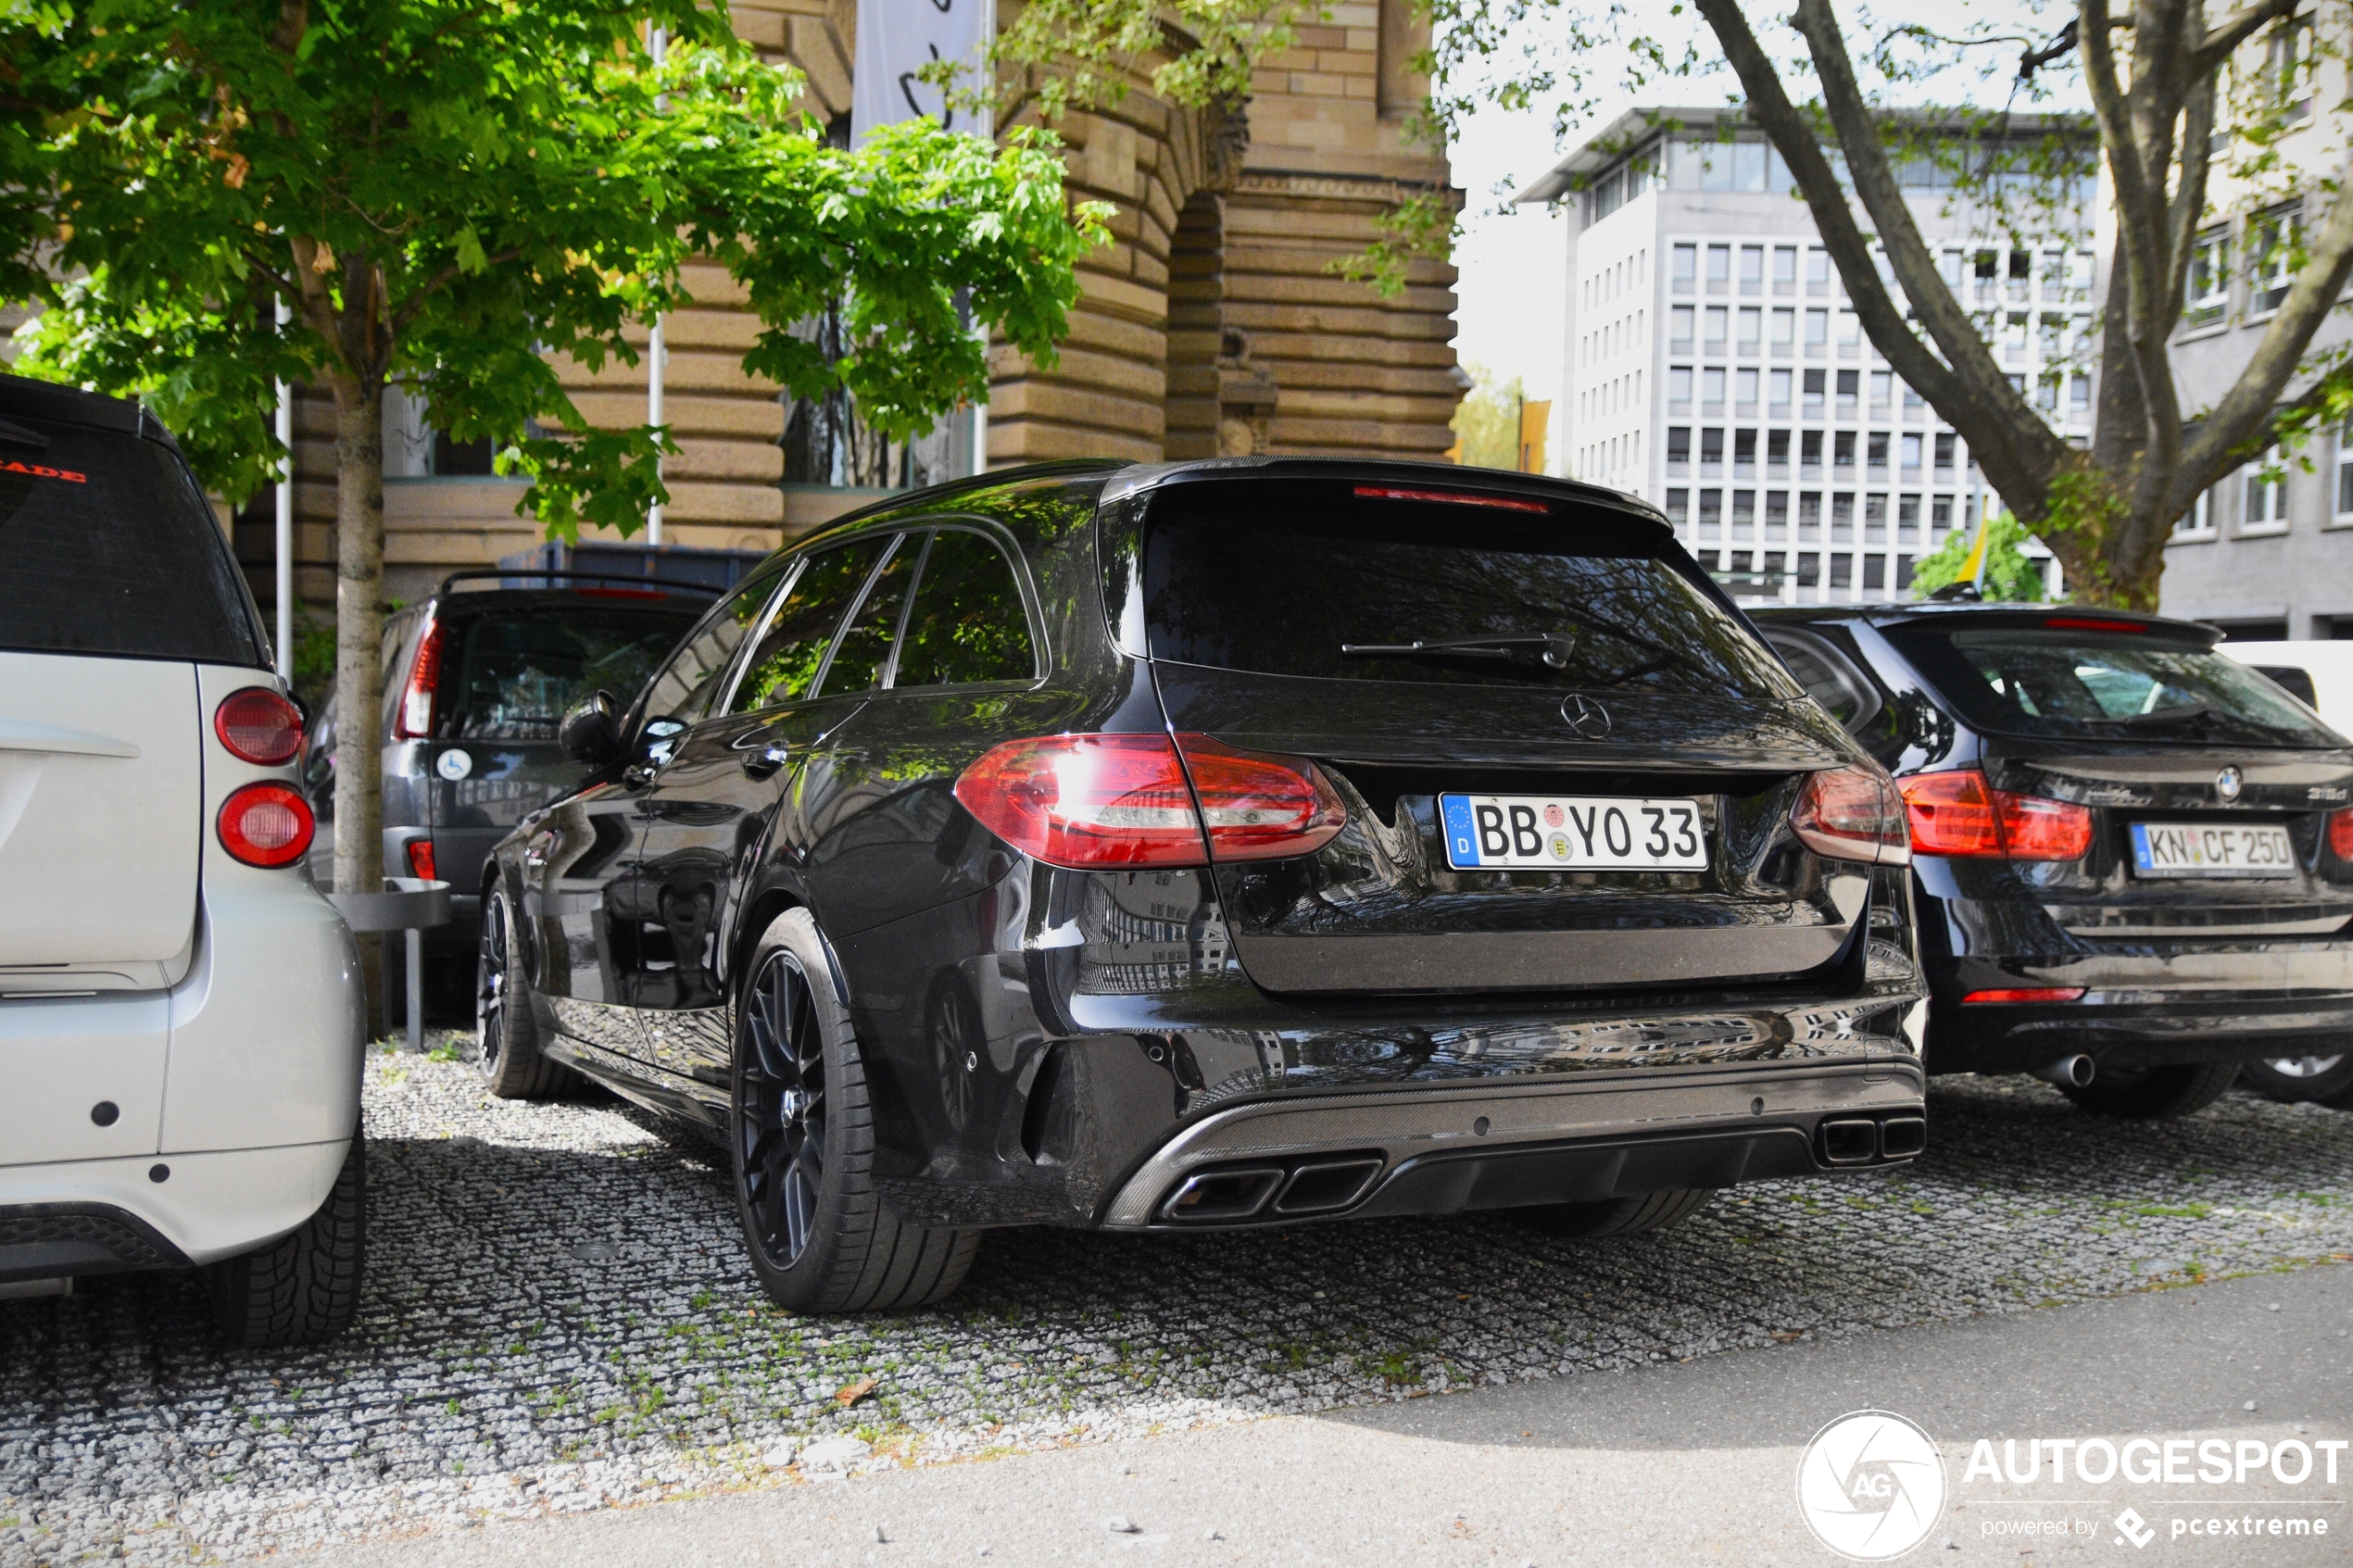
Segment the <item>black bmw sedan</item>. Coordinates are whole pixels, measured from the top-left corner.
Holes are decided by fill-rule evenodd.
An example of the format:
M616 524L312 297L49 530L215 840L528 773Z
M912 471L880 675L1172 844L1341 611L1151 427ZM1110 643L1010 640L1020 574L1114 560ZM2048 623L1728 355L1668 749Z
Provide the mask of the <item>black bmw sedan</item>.
M2353 1032L2353 747L2272 681L2216 653L2214 628L2143 614L2065 607L1912 604L1762 611L1761 626L1804 683L1896 775L1906 799L1931 1007L1926 1056L1930 1072L2036 1073L2092 1111L2137 1118L2186 1114L2221 1097L2248 1060L2341 1050Z
M1923 1147L1920 1011L1901 807L1890 778L1804 693L1651 509L1618 495L1537 478L1419 465L1260 458L1141 466L1082 462L1014 470L892 499L783 550L713 608L632 703L598 699L567 721L568 744L598 771L499 845L484 889L483 1056L495 1093L534 1096L575 1070L663 1114L724 1135L751 1259L776 1300L809 1312L914 1306L954 1290L987 1227L1046 1224L1145 1232L1504 1209L1567 1235L1617 1235L1673 1223L1735 1182L1889 1166Z

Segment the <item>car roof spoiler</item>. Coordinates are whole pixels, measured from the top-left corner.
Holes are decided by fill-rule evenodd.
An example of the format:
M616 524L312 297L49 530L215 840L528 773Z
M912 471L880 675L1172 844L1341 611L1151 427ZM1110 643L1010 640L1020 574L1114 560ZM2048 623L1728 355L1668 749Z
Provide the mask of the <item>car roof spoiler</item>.
M644 577L623 571L565 571L531 568L489 568L462 571L445 577L435 591L435 597L448 595L453 585L465 581L522 579L535 580L551 585L556 580L602 582L646 589L673 589L716 598L728 592L728 587L674 579Z

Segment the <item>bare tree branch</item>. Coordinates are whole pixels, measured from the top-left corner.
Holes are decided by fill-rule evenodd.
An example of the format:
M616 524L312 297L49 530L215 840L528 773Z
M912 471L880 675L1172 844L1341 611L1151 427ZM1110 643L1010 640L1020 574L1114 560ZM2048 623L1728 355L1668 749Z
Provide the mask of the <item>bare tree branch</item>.
M2292 17L2303 0L2265 0L2229 18L2206 35L2204 43L2189 53L2187 69L2192 75L2209 76L2225 65L2240 44L2268 24Z

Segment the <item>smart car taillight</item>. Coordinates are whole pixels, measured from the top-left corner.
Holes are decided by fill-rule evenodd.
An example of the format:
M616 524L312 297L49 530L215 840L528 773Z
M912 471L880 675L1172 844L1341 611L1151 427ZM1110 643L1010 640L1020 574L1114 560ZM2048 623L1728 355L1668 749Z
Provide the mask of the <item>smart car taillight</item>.
M433 731L435 696L442 648L443 626L437 620L428 621L414 657L395 722L396 738L411 739L429 738Z
M1905 864L1908 859L1903 805L1892 781L1876 767L1855 765L1809 774L1791 812L1791 827L1802 842L1826 858L1886 864Z
M1900 782L1913 848L1917 853L1953 857L2051 861L2080 859L2089 850L2094 834L2090 809L2072 803L1992 789L1982 771L1969 769L1910 775Z
M303 731L300 709L275 690L258 686L243 688L227 696L216 709L214 722L215 734L224 747L240 759L252 763L275 766L293 759L301 746Z
M2328 819L2328 840L2332 853L2341 860L2353 860L2353 807L2332 812Z
M1208 861L1277 859L1310 853L1339 832L1345 810L1312 762L1237 751L1202 734L1067 734L1003 743L977 759L960 775L954 793L975 818L1014 847L1047 863L1076 868L1201 866Z
M266 868L284 867L299 860L309 849L316 827L310 808L297 792L281 784L264 782L246 785L232 794L223 804L217 818L217 831L222 846L233 858L246 865Z

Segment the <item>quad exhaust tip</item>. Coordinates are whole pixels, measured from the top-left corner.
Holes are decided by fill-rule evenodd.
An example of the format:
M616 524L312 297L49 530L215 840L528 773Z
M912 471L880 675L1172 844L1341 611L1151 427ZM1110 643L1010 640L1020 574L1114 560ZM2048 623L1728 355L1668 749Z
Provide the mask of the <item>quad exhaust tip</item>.
M1253 1166L1197 1173L1186 1178L1160 1209L1160 1219L1174 1223L1234 1223L1257 1218L1278 1219L1333 1213L1354 1205L1370 1189L1384 1169L1384 1159L1371 1154L1302 1160L1285 1166Z
M1924 1118L1918 1116L1891 1116L1883 1119L1844 1118L1826 1120L1819 1124L1819 1147L1823 1163L1838 1167L1852 1167L1913 1158L1925 1150L1928 1128Z
M2066 1055L2032 1071L2031 1075L2059 1087L2086 1087L2094 1082L2097 1066L2092 1057L2082 1054Z

